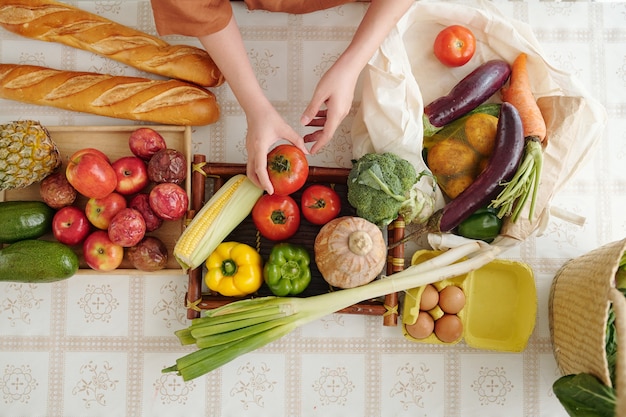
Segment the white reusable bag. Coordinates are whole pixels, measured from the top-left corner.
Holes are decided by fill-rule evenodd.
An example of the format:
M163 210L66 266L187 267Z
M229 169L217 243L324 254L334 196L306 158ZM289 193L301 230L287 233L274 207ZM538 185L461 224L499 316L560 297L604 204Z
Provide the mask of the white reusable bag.
M505 224L501 237L492 244L506 246L521 242L532 233L546 226L550 212L550 201L585 161L600 139L606 124L606 112L575 77L552 66L546 59L538 42L527 24L504 17L491 2L462 3L421 1L415 3L381 45L364 71L361 104L352 127L353 155L355 159L368 152L394 152L413 162L419 172L426 167L421 155L423 131L422 125L423 107L435 99L448 93L453 86L481 63L491 59L502 59L512 63L519 53L524 52L528 57L527 65L533 93L542 102L548 127L548 141L544 151L544 164L541 187L533 222L521 218L514 224ZM443 28L453 24L461 24L472 30L477 40L477 51L469 63L459 68L449 68L438 62L432 52L432 44L437 33ZM445 233L428 239L440 247L447 246ZM442 204L441 192L437 192L439 208ZM500 101L496 94L492 101Z

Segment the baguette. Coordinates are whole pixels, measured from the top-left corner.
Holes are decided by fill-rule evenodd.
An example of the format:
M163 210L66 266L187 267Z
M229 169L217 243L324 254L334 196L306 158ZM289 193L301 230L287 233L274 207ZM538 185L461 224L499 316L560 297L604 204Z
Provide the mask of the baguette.
M66 71L31 65L0 64L0 98L9 99L37 105L47 105L63 109L125 119L175 125L204 125L214 123L219 117L219 108L214 94L204 88L178 80L155 80L137 77L117 76L88 72Z
M0 7L0 25L9 31L25 37L51 42L56 42L98 54L150 73L191 82L206 87L217 86L224 81L222 74L208 54L202 49L185 45L171 45L160 38L152 36L102 17L54 0L2 0Z

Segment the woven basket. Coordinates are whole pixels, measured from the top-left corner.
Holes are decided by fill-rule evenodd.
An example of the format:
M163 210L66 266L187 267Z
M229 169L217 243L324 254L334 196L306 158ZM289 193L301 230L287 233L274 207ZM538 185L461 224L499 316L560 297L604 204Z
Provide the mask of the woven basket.
M622 255L626 247L626 238L603 246L577 258L568 261L557 273L552 283L549 301L549 322L554 354L558 365L563 375L589 373L597 377L607 386L612 386L606 354L606 328L611 302L615 311L619 350L616 369L618 406L626 404L626 366L624 359L626 355L626 299L620 291L615 288L615 275Z

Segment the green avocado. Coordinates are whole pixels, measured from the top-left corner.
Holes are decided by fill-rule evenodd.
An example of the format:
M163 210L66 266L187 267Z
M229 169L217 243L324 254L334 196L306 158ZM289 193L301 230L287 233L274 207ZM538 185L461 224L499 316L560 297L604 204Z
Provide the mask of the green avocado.
M21 240L0 250L0 281L6 281L32 283L45 283L59 281L73 276L79 268L79 261L77 256L71 248L58 242L39 240Z

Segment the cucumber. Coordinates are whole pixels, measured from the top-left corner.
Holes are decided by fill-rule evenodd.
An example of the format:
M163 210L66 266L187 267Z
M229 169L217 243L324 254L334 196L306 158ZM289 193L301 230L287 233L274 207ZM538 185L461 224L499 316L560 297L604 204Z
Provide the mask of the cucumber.
M27 239L35 239L40 237L47 233L51 230L52 222L55 211L43 202L39 201L5 201L0 203L0 243L11 243Z
M79 261L77 256L70 247L58 242L28 239L16 242L0 250L0 281L6 281L32 283L47 283L62 280L73 276L79 268Z

